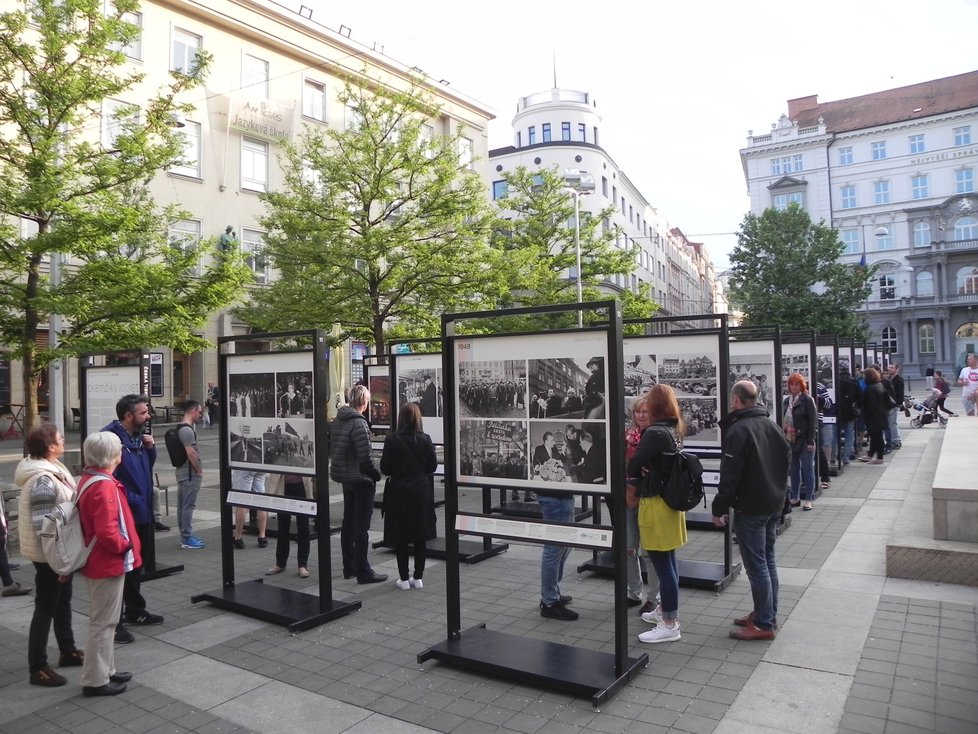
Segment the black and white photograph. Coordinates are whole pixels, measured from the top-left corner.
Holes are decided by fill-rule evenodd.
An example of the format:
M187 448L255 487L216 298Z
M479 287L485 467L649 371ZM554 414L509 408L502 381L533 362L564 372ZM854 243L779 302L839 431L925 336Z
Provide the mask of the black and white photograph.
M810 358L808 345L801 345L805 349L804 353L797 354L785 353L790 345L784 345L782 355L782 384L786 385L787 377L792 374L796 373L800 374L805 378L806 382L810 382Z
M834 371L832 367L834 348L830 346L828 347L816 347L817 352L816 357L816 382L823 384L834 396Z
M312 421L291 421L283 419L275 422L274 426L269 425L263 435L263 464L285 467L315 468L314 441L311 433L313 425Z
M229 374L228 387L228 410L231 417L251 418L256 417L266 417L271 418L276 416L275 383L274 375L270 373L260 373L246 374Z
M399 370L397 378L398 384L398 406L410 403L416 403L419 407L423 417L437 417L442 415L441 404L441 369Z
M458 410L461 417L506 418L527 418L527 360L497 360L495 361L465 362L459 364L458 390L459 400Z
M605 360L603 356L585 357L559 357L544 359L530 359L529 364L529 418L542 419L562 418L575 419L605 419L605 396L607 391L605 373Z
M715 396L718 390L718 362L716 356L704 353L664 354L660 352L658 356L659 383L671 386L678 397Z
M639 354L631 355L625 354L624 361L624 392L626 397L638 397L649 391L657 383L658 375L656 354Z
M459 474L465 477L488 477L526 482L528 477L527 421L497 420L469 420L460 420L459 443Z
M604 422L594 421L539 421L530 423L529 436L531 481L543 483L569 483L591 485L607 485L609 480L607 456L606 428Z
M314 414L313 387L312 372L278 372L275 376L277 417L282 418L295 417L312 419Z
M229 435L230 461L250 463L253 464L260 464L264 463L261 436L246 435L237 433L232 431Z
M758 399L757 404L773 413L775 396L774 381L775 374L773 353L752 353L735 354L734 344L731 344L729 360L728 390L736 382L742 380L750 380L758 389Z
M686 427L685 443L690 445L703 444L720 444L719 415L717 398L684 398L677 398Z

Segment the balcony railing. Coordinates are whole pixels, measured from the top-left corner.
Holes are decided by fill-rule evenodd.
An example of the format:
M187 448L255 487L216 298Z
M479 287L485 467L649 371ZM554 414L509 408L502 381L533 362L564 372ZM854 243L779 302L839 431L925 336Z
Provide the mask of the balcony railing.
M945 307L978 305L978 293L965 293L961 294L948 294L941 296L934 295L924 296L904 296L891 299L872 299L868 301L869 309L882 311L897 310L909 307L918 307L929 306L936 307L941 306Z

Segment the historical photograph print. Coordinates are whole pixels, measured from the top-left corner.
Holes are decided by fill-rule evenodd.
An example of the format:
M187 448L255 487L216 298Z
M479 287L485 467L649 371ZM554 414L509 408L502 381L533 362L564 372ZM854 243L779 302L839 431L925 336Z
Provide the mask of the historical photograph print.
M408 403L416 403L419 407L423 417L437 417L443 414L441 407L442 393L441 368L436 369L413 369L399 370L397 375L398 405L404 405Z
M368 374L368 388L371 394L371 401L369 411L370 424L373 429L391 428L392 407L390 387L390 377L388 373L382 374ZM370 371L386 369L381 367L373 367Z
M234 462L243 462L253 464L260 464L264 463L262 445L262 440L260 435L256 436L241 434L232 431L229 435L230 460Z
M626 397L638 397L647 392L657 383L657 360L655 354L640 354L630 355L626 352L624 359L624 392Z
M295 417L312 419L314 414L314 397L312 371L308 372L280 372L275 374L277 417L282 418Z
M754 383L758 390L758 399L757 404L774 414L775 410L775 379L774 356L772 352L764 353L751 353L734 348L735 346L756 349L757 347L748 343L730 343L728 389L740 380L749 380Z
M817 352L816 357L816 381L824 385L828 390L834 394L834 380L833 359L834 351L833 347L825 347L826 351L822 351L823 347L816 347Z
M252 374L233 374L229 376L228 385L228 410L231 417L251 418L256 417L267 417L271 418L276 416L275 380L273 374L267 373L256 373Z
M315 468L313 421L281 419L268 424L263 435L263 464L281 467L297 467L311 469Z
M467 420L459 420L459 476L470 478L481 477L524 481L528 480L528 465L527 422L508 420Z
M664 354L660 349L658 362L659 374L659 383L671 386L678 397L715 396L718 390L718 365L716 355L701 352Z
M686 425L686 444L719 444L721 439L718 425L719 415L717 398L690 398L684 397L678 399L681 414Z
M531 479L537 483L566 483L592 485L607 485L609 480L607 457L606 424L601 421L538 421L530 423L529 435Z
M607 390L605 375L605 360L603 356L585 357L558 357L529 360L529 417L536 419L566 418L571 419L605 419L605 397Z
M459 400L458 409L460 417L504 418L527 418L527 360L496 360L494 361L466 362L459 365L458 390Z

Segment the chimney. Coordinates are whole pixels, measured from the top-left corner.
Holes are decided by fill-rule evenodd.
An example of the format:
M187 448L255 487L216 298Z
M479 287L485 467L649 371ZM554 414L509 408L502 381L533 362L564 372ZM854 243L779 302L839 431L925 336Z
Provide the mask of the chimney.
M816 108L818 105L817 95L811 95L809 96L788 100L788 117L793 120L802 112Z

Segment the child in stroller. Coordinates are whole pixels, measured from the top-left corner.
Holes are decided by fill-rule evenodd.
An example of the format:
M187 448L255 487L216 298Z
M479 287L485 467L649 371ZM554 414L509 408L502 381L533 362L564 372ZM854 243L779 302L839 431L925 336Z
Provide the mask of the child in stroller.
M936 421L942 429L947 426L947 418L938 412L937 405L941 395L940 390L929 387L923 400L919 400L909 395L905 397L904 407L908 410L915 410L919 413L911 419L910 424L912 428L919 428Z

